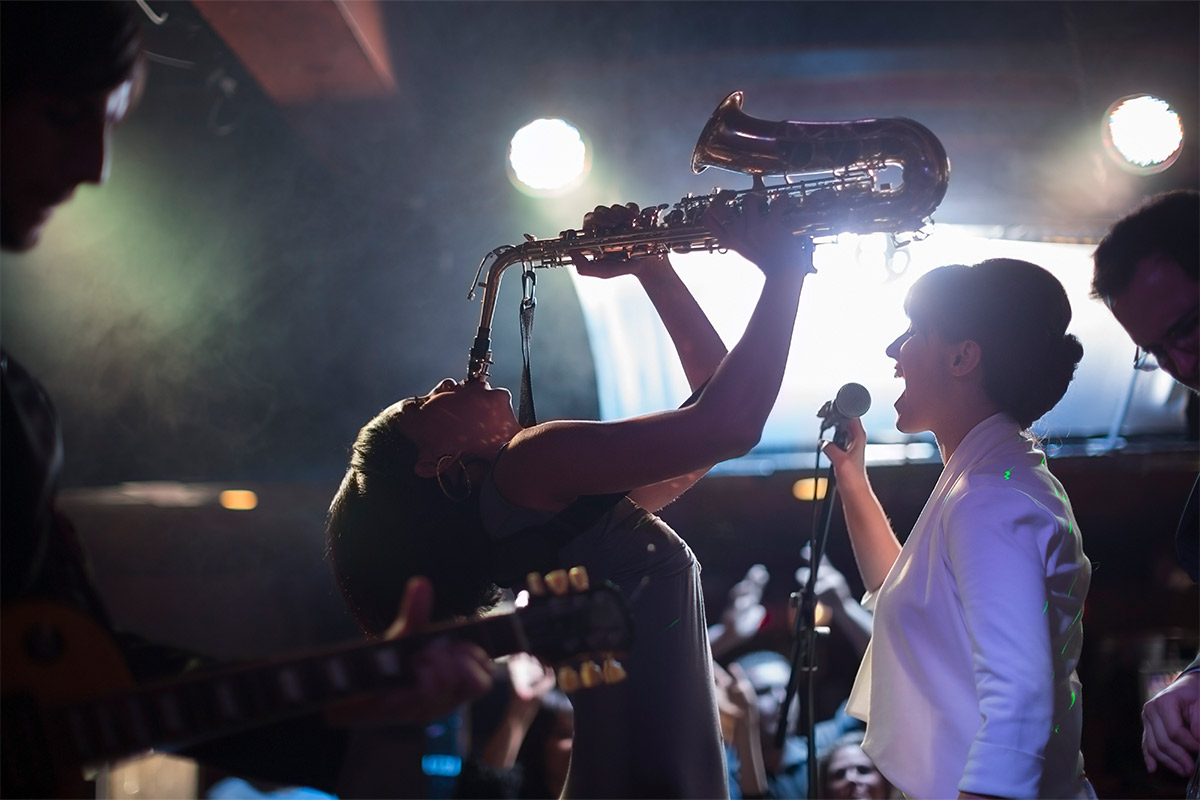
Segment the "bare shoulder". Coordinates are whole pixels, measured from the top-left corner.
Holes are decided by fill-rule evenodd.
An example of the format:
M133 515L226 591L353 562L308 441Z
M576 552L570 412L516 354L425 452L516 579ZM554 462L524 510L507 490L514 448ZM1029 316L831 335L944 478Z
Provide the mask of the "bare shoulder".
M509 441L502 456L496 462L493 475L497 490L510 502L525 508L549 511L561 510L574 500L576 495L564 490L562 478L564 467L570 458L581 459L585 457L585 449L569 434L579 426L593 426L599 423L574 420L561 420L542 423L522 430Z

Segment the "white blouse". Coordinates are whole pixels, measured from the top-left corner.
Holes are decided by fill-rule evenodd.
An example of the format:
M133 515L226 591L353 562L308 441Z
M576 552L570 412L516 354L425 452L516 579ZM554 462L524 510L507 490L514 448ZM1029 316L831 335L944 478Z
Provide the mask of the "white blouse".
M1000 413L976 425L953 453L896 561L878 591L863 601L875 611L873 635L852 691L847 711L869 723L863 747L886 777L911 798L954 798L961 791L1015 798L1068 798L1094 796L1084 777L1080 746L1082 718L1081 687L1075 672L1082 641L1081 618L1091 572L1066 493L1047 467L1044 454L1023 436L1016 422Z

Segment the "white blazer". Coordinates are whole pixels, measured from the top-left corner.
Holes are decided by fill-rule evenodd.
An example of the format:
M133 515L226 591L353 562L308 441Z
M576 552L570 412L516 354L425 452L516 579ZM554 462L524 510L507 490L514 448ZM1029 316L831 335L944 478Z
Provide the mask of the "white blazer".
M955 798L960 790L1013 798L1069 798L1094 796L1083 774L1080 746L1082 717L1081 687L1075 672L1082 641L1081 619L1091 571L1064 488L1046 467L1046 459L1011 418L999 413L976 425L953 453L896 561L878 591L863 600L875 613L873 635L852 690L847 711L869 723L863 747L886 777L911 798Z

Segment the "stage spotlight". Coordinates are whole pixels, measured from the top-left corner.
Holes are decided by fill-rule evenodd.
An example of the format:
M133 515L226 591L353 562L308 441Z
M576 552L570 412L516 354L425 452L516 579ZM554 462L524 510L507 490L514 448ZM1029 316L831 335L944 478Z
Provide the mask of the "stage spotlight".
M537 196L558 196L576 188L587 174L590 164L590 154L579 129L560 119L538 119L518 130L511 140L509 154L509 175L515 186L525 193Z
M1183 138L1183 130L1179 115L1163 100L1149 95L1138 95L1122 98L1110 106L1105 118L1105 139L1109 152L1121 166L1136 173L1146 175L1161 172L1174 163L1181 150Z

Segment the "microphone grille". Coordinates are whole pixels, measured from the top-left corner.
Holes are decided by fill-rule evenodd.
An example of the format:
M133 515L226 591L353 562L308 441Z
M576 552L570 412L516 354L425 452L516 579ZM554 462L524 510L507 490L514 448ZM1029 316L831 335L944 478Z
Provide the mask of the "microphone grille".
M869 410L871 404L871 400L868 390L859 383L848 383L840 388L834 400L834 406L843 417L850 418L859 418Z

